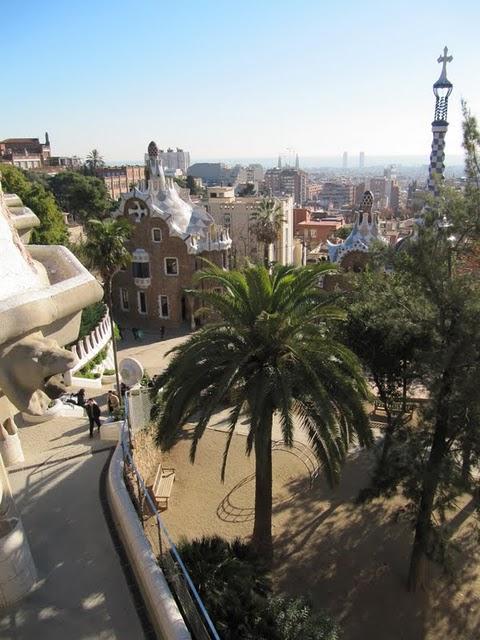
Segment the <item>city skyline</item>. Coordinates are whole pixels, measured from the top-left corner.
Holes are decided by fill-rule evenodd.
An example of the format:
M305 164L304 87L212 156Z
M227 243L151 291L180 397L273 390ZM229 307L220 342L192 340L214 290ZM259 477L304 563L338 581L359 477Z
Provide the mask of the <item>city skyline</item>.
M26 0L21 30L15 29L14 7L3 7L4 27L0 50L5 61L4 84L13 98L3 103L0 138L43 135L48 130L56 154L85 156L95 146L107 160L142 158L146 144L153 138L161 148L178 147L188 150L196 161L235 158L275 158L286 149L294 149L303 158L340 158L347 149L350 168L358 166L358 151L365 151L365 167L373 157L417 156L428 163L434 102L432 86L442 70L436 61L446 44L454 58L448 74L455 87L450 101L447 160L461 156L461 98L465 98L474 114L480 115L480 89L475 81L480 55L471 49L480 8L468 0L453 7L446 2L404 3L399 8L371 2L345 7L321 7L312 2L279 2L258 6L247 0L240 15L220 2L162 6L147 0L140 11L132 0L107 1L99 5L90 0L75 6L52 0L45 6ZM16 47L23 50L28 45L36 56L14 55Z

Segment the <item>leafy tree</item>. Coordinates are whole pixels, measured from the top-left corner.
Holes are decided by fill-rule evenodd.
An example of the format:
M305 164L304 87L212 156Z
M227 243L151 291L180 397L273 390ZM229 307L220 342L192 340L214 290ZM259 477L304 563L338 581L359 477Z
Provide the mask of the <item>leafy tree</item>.
M98 169L105 165L103 158L100 153L97 149L93 149L88 155L85 164L86 171L91 175L95 175Z
M185 183L186 187L190 190L190 194L195 195L199 192L199 189L195 180L194 176L190 175L187 175Z
M59 205L64 210L72 213L75 218L82 221L86 221L91 218L101 218L111 209L112 203L104 183L101 179L91 176L85 176L77 172L62 172L49 179L49 185L54 194Z
M421 377L417 356L421 349L428 349L429 341L429 324L430 318L423 307L418 305L415 292L411 290L407 281L397 273L387 273L383 270L367 271L357 276L353 283L354 290L346 302L347 321L339 328L344 341L361 360L375 387L386 416L386 427L381 456L375 475L376 484L383 482L387 469L389 452L392 445L395 428L402 425L407 408L407 393L410 385Z
M344 240L349 236L352 230L353 226L354 225L344 225L335 231L334 236L337 238Z
M7 193L15 193L20 197L24 205L28 207L36 214L40 221L40 226L35 228L32 233L32 242L39 244L64 244L68 242L68 232L61 212L58 207L52 194L36 179L29 178L25 172L14 166L5 164L1 166L1 171L3 190Z
M251 216L251 220L253 221L252 230L258 241L264 243L264 263L268 268L269 262L270 246L274 244L285 220L282 209L280 204L273 199L269 198L264 198L258 205L256 209Z
M242 191L240 195L244 197L248 196L252 196L256 194L255 184L251 183L247 183Z
M246 411L249 419L249 432L246 442L247 455L254 451L256 472L253 541L255 548L266 558L272 558L272 425L275 412L280 416L283 441L288 446L292 444L296 427L305 431L330 483L337 482L350 441L356 437L362 446L371 444L372 437L363 402L367 396L367 389L357 360L351 352L333 338L330 325L344 317L342 311L330 305L330 297L317 287L318 277L333 269L329 264L300 267L274 265L271 273L262 265L248 266L241 272L225 272L212 264L197 275L198 282L206 282L209 287L221 287L223 292L211 290L194 290L189 293L203 301L213 320L173 351L172 361L156 381L156 389L162 388L162 406L157 417L157 443L164 448L171 447L182 425L196 417L190 456L194 460L198 444L214 411L230 399L232 406L229 421L229 431L221 474L223 479L230 442L239 417Z
M480 143L480 138L475 121L464 107L464 144L467 154L467 186L464 193L443 188L439 198L432 199L424 213L424 221L415 240L405 243L403 250L388 257L398 277L409 283L411 294L429 319L429 340L421 350L418 360L421 367L422 381L428 392L428 403L422 414L418 429L407 432L400 458L404 459L402 486L415 505L415 534L409 570L409 589L416 590L426 586L426 559L438 557L442 542L435 524L455 496L464 491L467 472L462 473L478 454L479 402L471 384L480 377L480 281L478 277L478 248L480 240L480 202L476 158Z
M110 314L112 329L112 340L116 377L117 390L120 391L120 384L118 370L116 340L114 328L112 296L112 280L116 273L123 267L127 266L131 259L131 255L127 247L127 243L131 236L132 228L127 219L119 218L118 219L90 220L87 226L87 239L83 246L83 252L89 266L98 273L103 283L106 303Z
M340 636L340 631L338 625L326 612L314 613L311 606L302 598L289 599L284 596L274 596L269 598L269 612L275 622L275 626L278 640L339 640Z
M187 180L186 178L182 176L183 177L176 177L174 178L174 182L181 188L187 188L188 184L187 185Z

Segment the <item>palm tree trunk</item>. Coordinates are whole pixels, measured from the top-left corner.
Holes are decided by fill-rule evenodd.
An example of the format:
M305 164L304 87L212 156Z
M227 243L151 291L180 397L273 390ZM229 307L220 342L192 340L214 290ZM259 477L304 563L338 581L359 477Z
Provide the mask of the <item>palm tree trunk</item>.
M270 410L255 437L255 516L252 542L254 547L262 559L270 564L273 559L272 526L272 426L273 414Z
M115 370L117 393L121 403L121 393L119 375L118 363L117 350L114 326L113 314L112 291L112 280L110 279L105 282L106 296L107 307L109 312L111 324L111 337L114 360L114 366Z
M265 242L264 243L264 265L268 270L270 262L269 259L269 243Z

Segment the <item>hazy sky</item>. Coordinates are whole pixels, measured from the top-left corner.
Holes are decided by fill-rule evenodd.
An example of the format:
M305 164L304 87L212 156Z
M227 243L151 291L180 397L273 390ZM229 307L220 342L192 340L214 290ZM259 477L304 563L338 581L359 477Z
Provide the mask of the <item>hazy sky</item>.
M108 159L140 159L149 140L154 139L160 147L179 146L191 151L192 158L257 157L274 156L292 147L302 156L339 156L346 149L352 157L362 150L368 155L420 154L428 156L431 140L430 126L434 103L431 87L441 71L436 61L446 43L454 57L448 71L455 88L450 99L447 149L452 155L461 153L461 97L466 97L473 111L480 115L480 44L479 40L480 4L479 0L439 1L422 0L397 2L313 0L186 0L182 2L151 0L24 0L20 2L0 0L1 40L0 139L17 136L41 136L48 129L54 153L85 156L94 146Z

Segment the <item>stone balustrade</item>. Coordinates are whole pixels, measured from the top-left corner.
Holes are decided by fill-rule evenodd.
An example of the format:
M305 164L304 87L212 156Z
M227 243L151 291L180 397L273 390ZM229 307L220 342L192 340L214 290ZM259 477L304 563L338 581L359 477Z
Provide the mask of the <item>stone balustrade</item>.
M65 382L68 386L72 384L72 376L86 365L101 351L106 347L111 339L111 320L108 311L96 327L88 335L77 341L74 345L70 347L71 352L77 357L77 361L73 367L68 371L64 375Z

